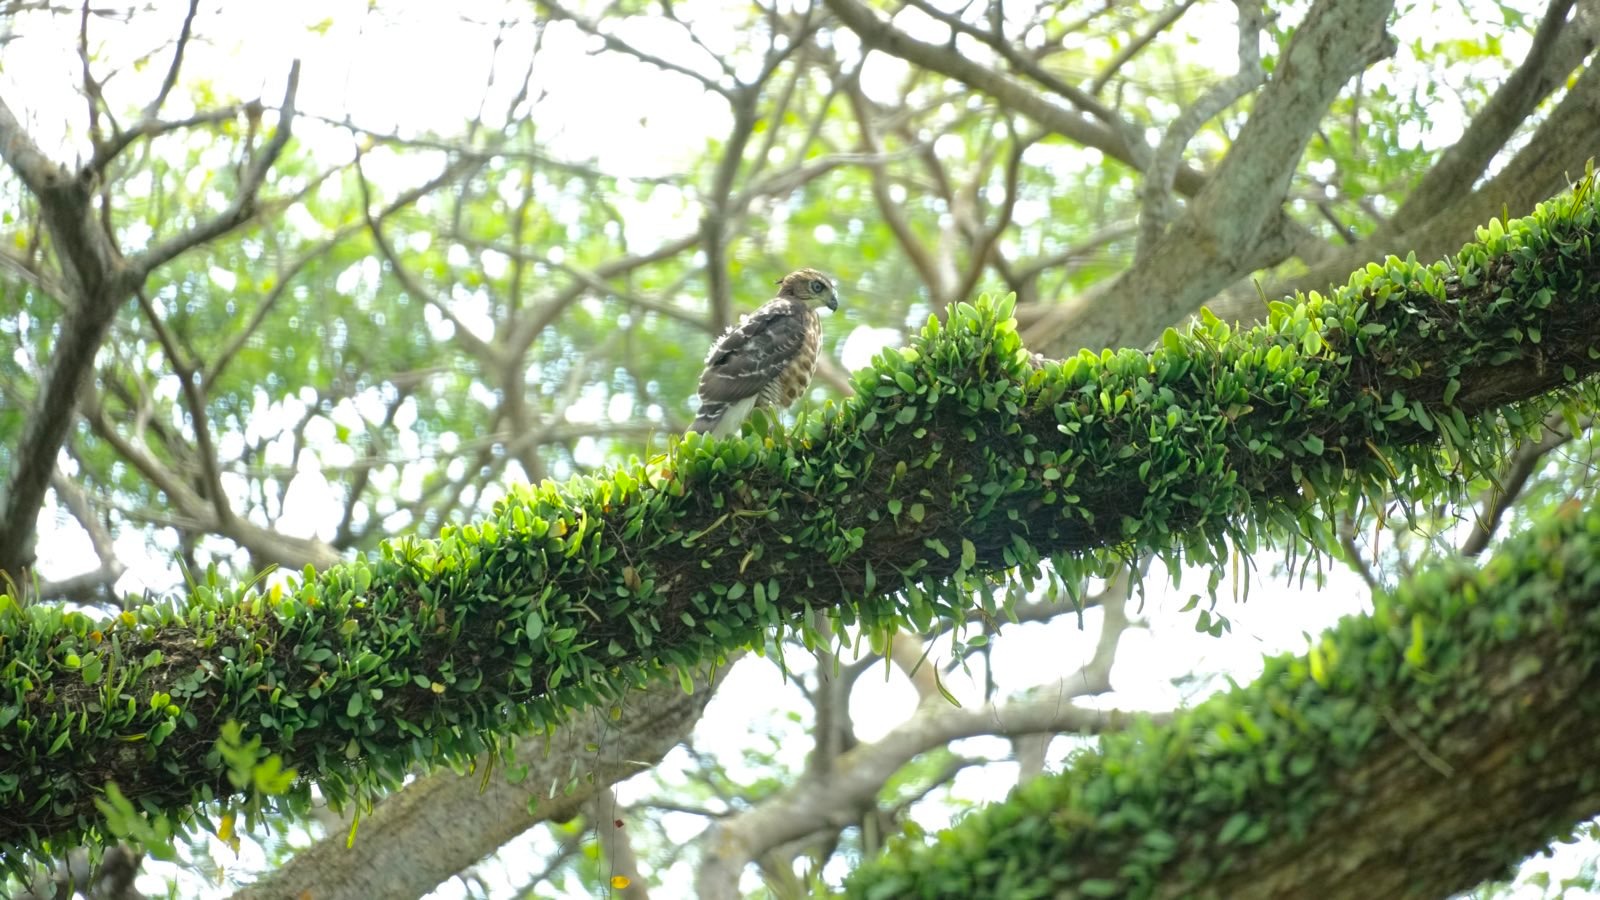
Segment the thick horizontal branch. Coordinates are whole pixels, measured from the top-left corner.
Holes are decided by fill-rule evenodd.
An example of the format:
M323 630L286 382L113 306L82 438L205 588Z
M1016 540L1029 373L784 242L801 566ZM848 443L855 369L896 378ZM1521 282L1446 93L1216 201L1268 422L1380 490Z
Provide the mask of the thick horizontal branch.
M559 721L564 710L608 702L632 687L790 630L825 646L855 623L881 634L906 623L923 630L937 617L1000 619L992 581L1001 575L1032 584L1046 555L1069 584L1131 552L1220 567L1240 548L1332 527L1317 509L1343 494L1395 490L1420 499L1458 492L1462 474L1495 465L1505 440L1496 417L1535 428L1548 408L1600 369L1600 261L1593 180L1524 220L1487 228L1447 266L1393 260L1358 274L1336 294L1277 305L1268 323L1243 333L1213 320L1186 336L1169 331L1159 348L1040 363L1022 349L1006 303L956 307L906 351L887 351L855 377L855 397L813 416L792 434L719 441L689 436L662 458L592 479L513 489L492 520L449 532L438 541L404 539L384 545L381 557L334 567L285 592L205 583L181 606L149 606L110 622L0 602L0 791L0 853L35 847L45 838L82 840L100 825L92 799L113 780L135 801L179 814L205 794L233 790L211 752L222 722L236 719L304 775L353 793L390 785L416 763L469 759L502 735Z

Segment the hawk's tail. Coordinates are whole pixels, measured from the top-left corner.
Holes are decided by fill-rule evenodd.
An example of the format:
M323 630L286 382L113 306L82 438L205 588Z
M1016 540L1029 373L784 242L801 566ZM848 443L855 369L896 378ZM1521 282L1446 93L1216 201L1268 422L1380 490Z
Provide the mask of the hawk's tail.
M729 402L711 401L702 402L696 418L689 428L689 432L708 433L715 437L722 438L738 434L740 427L755 406L755 396Z
M725 404L708 404L702 406L696 418L689 427L688 431L694 433L704 433L711 432L717 425L725 408ZM716 406L714 410L707 407Z

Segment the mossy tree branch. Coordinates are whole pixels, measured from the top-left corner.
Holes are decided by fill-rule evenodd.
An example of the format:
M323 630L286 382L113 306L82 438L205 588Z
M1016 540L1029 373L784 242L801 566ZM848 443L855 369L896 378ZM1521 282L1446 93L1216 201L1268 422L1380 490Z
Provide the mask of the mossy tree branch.
M1568 504L1510 543L1480 570L1461 560L1425 573L1378 601L1376 615L1347 618L1306 655L1272 658L1257 682L1216 697L1162 727L1146 725L1103 738L1099 752L1078 757L1065 773L1035 780L939 836L937 852L904 840L853 874L846 894L867 898L944 897L1321 898L1435 898L1451 896L1498 876L1600 810L1600 775L1593 752L1600 730L1600 510Z
M234 794L240 766L215 750L222 723L234 721L335 799L395 784L414 763L461 760L494 748L507 733L553 725L567 708L603 704L664 671L681 673L780 630L817 644L846 639L857 622L879 640L904 623L924 629L937 617L999 619L992 579L1003 574L1031 583L1047 556L1069 584L1137 552L1206 566L1294 534L1333 546L1332 507L1393 489L1417 498L1460 488L1460 470L1492 462L1511 432L1537 426L1546 410L1600 369L1600 258L1591 247L1597 220L1592 178L1510 227L1494 222L1454 259L1431 267L1394 259L1360 273L1335 294L1276 305L1269 322L1244 334L1213 320L1186 336L1169 331L1160 348L1040 362L1022 350L1006 303L958 307L905 351L888 351L855 377L856 398L814 416L793 432L739 441L685 440L661 460L624 466L607 477L514 490L493 519L429 541L403 539L383 546L381 557L311 573L287 591L201 583L183 603L148 606L108 622L0 600L0 848L9 860L48 841L92 840L103 824L94 802L110 780L144 808L185 816L197 801ZM304 801L305 779L286 799Z

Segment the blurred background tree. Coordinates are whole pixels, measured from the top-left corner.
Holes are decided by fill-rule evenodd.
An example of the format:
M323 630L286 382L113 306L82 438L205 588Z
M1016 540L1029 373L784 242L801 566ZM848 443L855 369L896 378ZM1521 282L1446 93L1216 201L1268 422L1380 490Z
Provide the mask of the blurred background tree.
M810 402L839 397L848 371L955 301L1014 291L1028 346L1048 355L1146 343L1202 305L1246 322L1288 290L1323 288L1386 253L1442 256L1495 214L1521 215L1581 171L1600 134L1600 3L1583 2L996 2L777 0L750 4L377 0L367 3L58 5L17 0L0 4L0 349L0 569L41 602L115 610L213 566L233 580L337 562L402 532L426 535L485 513L510 482L580 475L624 454L655 452L687 424L704 347L793 267L829 270L843 289ZM1431 555L1483 550L1527 508L1571 497L1590 477L1587 421L1518 452L1478 508L1411 509L1398 497L1386 517L1345 523L1347 571L1314 576L1258 559L1254 603L1180 611L1192 590L1095 583L1014 598L1021 623L988 635L935 633L896 642L889 657L825 658L785 645L709 676L693 696L672 685L641 695L620 721L578 719L551 755L534 739L523 779L429 774L364 818L349 850L350 811L224 840L193 838L176 865L117 851L95 866L79 851L14 895L209 896L330 896L799 896L838 879L890 833L933 828L1060 762L1115 721L1107 708L1166 710L1259 670L1259 652L1291 647ZM1526 868L1517 890L1560 894L1562 873L1591 884L1594 852L1584 843ZM594 777L555 793L579 766Z

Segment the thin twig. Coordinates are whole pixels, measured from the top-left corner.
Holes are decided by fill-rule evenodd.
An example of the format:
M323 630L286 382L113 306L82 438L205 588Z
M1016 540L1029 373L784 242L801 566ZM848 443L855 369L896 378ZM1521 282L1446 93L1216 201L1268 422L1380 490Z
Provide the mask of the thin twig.
M375 216L371 207L372 198L370 186L361 165L361 152L357 149L355 164L364 220L376 246L405 291L415 298L432 306L454 326L457 338L468 352L491 368L501 366L504 361L501 349L474 334L459 318L446 300L424 286L400 259L383 233L381 222Z
M974 249L968 262L967 272L953 296L957 298L963 298L971 296L1004 231L1010 226L1020 191L1020 172L1022 158L1028 147L1037 140L1037 136L1024 138L1017 135L1012 124L1008 120L1008 127L1012 127L1011 146L1005 170L1005 197L992 226L988 228Z
M178 346L177 340L165 323L142 288L135 291L140 308L155 333L172 371L180 379L180 389L189 412L201 468L214 515L224 530L233 519L234 513L223 489L217 455L210 433L209 419L205 404L205 393L197 382L197 370L186 358Z
M694 80L707 90L721 95L731 103L735 101L735 91L695 70L639 49L628 42L602 30L595 24L588 21L553 0L540 0L539 4L557 18L571 22L582 31L600 39L607 49L627 55L668 72L676 73Z
M129 128L120 130L110 139L96 144L93 155L87 167L92 172L103 173L112 161L139 139L158 137L175 131L222 123L236 119L241 115L259 116L263 108L258 101L251 102L230 104L177 120L160 120L153 118L144 118Z
M191 37L193 24L198 8L199 0L191 0L178 36L171 63L157 95L143 111L143 119L155 119L176 83L186 48Z
M1155 20L1147 30L1121 49L1095 77L1091 83L1089 90L1090 95L1098 96L1108 82L1119 72L1122 67L1147 46L1160 34L1175 23L1197 0L1183 0L1183 2L1171 7Z
M1488 547L1506 514L1542 464L1547 455L1573 440L1574 436L1558 414L1545 421L1545 433L1540 440L1523 443L1515 451L1495 481L1480 501L1479 512L1469 535L1461 546L1460 554L1467 557L1477 557Z

